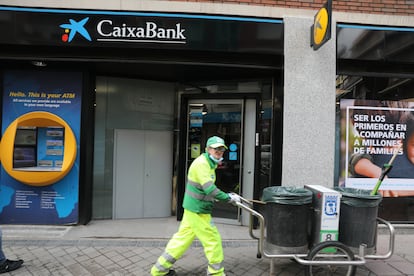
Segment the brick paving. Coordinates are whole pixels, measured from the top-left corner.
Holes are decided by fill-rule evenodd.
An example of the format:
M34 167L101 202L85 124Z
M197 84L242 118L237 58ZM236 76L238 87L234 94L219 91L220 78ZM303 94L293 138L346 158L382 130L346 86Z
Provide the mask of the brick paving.
M109 235L113 238L102 237L84 238L91 233L85 234L81 237L66 237L66 233L60 237L45 238L21 237L13 237L12 232L6 227L3 242L3 248L8 258L20 258L25 260L24 266L20 269L3 275L29 275L44 276L48 275L81 276L91 275L95 276L120 275L149 275L150 268L164 249L169 237L161 238L126 238L120 237L114 238L117 234ZM244 275L261 276L270 274L270 259L266 258L256 259L257 247L257 241L245 239L236 240L226 239L227 233L223 239L225 259L226 276L240 276ZM410 234L396 235L396 251L389 260L368 260L365 266L357 267L357 276L373 276L414 275L414 250L411 246L414 236ZM179 276L193 276L205 275L206 269L206 261L203 250L198 241L195 241L188 251L174 266ZM304 275L303 266L287 258L274 258L274 273L281 276ZM242 231L246 231L246 227L240 227Z

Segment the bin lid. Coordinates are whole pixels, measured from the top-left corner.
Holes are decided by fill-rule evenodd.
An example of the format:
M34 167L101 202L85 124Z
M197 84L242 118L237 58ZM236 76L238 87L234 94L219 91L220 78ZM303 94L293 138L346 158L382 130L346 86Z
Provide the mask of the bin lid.
M338 191L342 194L341 202L350 206L357 207L375 207L379 205L379 204L382 200L382 196L381 194L371 195L371 191L370 190L358 189L346 187L335 187L334 189Z
M292 205L299 205L308 204L312 202L312 197L313 195L311 191L304 188L297 187L293 186L272 186L266 188L263 190L262 201L269 203L274 203Z

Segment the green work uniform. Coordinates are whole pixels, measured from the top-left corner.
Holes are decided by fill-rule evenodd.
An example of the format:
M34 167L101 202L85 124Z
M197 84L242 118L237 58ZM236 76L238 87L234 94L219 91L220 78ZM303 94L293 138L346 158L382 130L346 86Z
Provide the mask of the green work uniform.
M218 165L210 159L206 152L194 160L189 169L185 195L183 203L184 213L178 232L172 238L168 243L164 252L158 259L156 264L152 267L151 274L154 276L166 275L172 266L185 252L197 236L203 246L206 257L208 261L207 275L225 275L223 264L224 257L221 238L220 234L212 221L211 215L213 204L215 200L226 201L230 200L229 195L216 187L215 182L216 178L215 171Z

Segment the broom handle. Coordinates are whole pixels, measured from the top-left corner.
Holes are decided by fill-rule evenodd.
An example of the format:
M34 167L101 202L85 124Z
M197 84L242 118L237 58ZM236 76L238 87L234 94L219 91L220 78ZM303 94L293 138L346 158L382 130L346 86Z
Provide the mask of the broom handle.
M265 204L267 203L259 200L249 199L247 200L253 203L264 204Z
M388 173L390 169L386 169L392 167L392 164L398 154L399 151L401 147L401 145L399 145L399 147L395 150L393 155L389 162L383 165L383 171L380 176L374 188L371 192L370 195L376 195L383 180L386 175L387 171Z

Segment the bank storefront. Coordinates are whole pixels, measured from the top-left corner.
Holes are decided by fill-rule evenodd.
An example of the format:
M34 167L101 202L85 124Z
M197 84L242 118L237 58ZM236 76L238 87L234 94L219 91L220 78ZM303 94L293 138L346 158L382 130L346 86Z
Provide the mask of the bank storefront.
M217 173L218 185L222 190L240 192L250 198L259 198L261 189L280 179L283 48L283 20L275 19L147 12L124 12L6 7L1 7L2 51L1 55L3 116L2 124L3 136L8 132L10 141L2 140L2 145L9 150L8 158L2 157L1 188L9 191L4 197L1 219L3 223L66 224L86 223L91 219L114 219L181 216L186 170L193 159L204 150L206 139L212 135L221 135L231 147ZM220 220L238 224L242 222L240 210L218 205L215 216ZM50 171L62 174L63 185L54 180L38 184L32 183ZM41 134L53 129L60 130L60 139ZM29 113L35 113L35 121L19 120ZM68 121L65 116L80 114L75 123ZM77 129L75 141L70 139L69 129ZM42 118L43 114L59 118L58 122ZM22 157L27 162L19 161L15 151L23 151ZM7 121L9 110L20 110ZM6 130L14 120L18 121L12 130ZM13 175L17 170L27 182ZM28 213L35 214L28 220Z
M217 183L222 190L238 192L247 198L260 199L264 187L277 185L292 186L315 184L327 186L345 186L371 189L376 177L364 177L355 165L367 153L372 160L389 160L397 148L399 153L393 171L382 187L384 199L380 207L380 216L391 221L411 222L413 177L398 171L411 172L411 165L406 157L411 126L413 81L413 28L362 24L337 20L332 22L332 39L315 51L309 45L313 15L272 17L232 16L217 14L42 8L1 6L0 42L2 50L0 54L2 98L1 185L0 223L67 224L86 223L92 219L120 219L175 216L181 218L186 171L192 160L204 151L206 139L212 135L221 135L229 146L224 163L217 171ZM246 223L247 218L241 211L226 205L217 205L214 215L218 221L236 224Z

